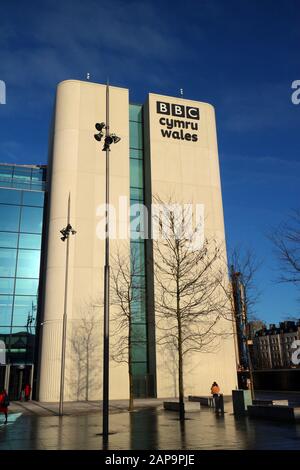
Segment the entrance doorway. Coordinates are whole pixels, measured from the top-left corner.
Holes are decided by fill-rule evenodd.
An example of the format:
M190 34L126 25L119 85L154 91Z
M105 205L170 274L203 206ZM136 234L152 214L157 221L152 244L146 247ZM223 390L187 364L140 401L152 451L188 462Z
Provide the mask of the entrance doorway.
M34 368L33 364L27 365L15 365L9 364L0 366L0 389L6 389L10 400L13 401L21 400L22 396L22 392L27 384L30 385L32 391L33 376Z

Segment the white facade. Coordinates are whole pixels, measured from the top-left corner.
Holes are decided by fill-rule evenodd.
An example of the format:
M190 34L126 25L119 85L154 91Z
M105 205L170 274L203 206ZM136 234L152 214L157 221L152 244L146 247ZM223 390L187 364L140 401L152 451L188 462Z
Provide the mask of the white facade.
M69 80L58 85L56 103L50 169L50 202L48 226L47 261L45 269L46 281L39 387L39 399L43 401L58 401L60 385L61 343L65 293L65 244L61 242L59 234L61 229L66 226L68 195L71 200L71 224L78 232L70 240L70 247L67 313L68 318L65 383L65 400L85 399L87 390L84 384L88 383L88 399L100 399L102 395L102 341L104 240L99 240L96 233L99 216L97 209L105 200L105 155L93 137L95 123L106 120L106 86L94 83ZM210 104L182 99L150 94L144 109L144 131L145 179L150 183L145 189L149 203L156 194L163 200L171 196L182 203L200 203L205 205L205 235L225 243L223 214L214 109ZM185 394L209 394L211 383L215 380L219 383L224 394L231 394L231 390L236 388L236 366L234 342L231 321L222 325L222 329L227 329L228 335L212 354L196 353L191 357L185 380ZM129 198L130 182L129 139L129 102L127 89L110 87L110 129L121 137L121 141L110 152L110 198L113 205L118 208L120 196ZM126 364L110 362L110 399L128 398L128 372ZM156 380L158 397L172 396L174 392L174 380L165 359L157 347L156 352ZM81 360L78 350L77 343L92 323L84 323L88 317L93 322L88 381L85 370L80 369ZM128 255L129 239L123 245L124 253ZM117 245L113 240L110 245L112 254ZM158 113L169 109L170 115ZM184 112L184 117L171 114ZM128 216L123 213L118 218Z

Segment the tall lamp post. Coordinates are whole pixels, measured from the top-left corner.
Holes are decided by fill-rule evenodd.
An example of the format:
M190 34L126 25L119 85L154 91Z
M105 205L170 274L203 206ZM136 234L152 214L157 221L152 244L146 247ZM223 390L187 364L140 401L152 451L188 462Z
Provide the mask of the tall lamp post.
M63 415L64 389L65 367L66 338L67 326L67 317L68 283L69 257L69 240L70 234L74 235L77 233L73 228L70 223L70 194L69 192L68 203L68 207L67 226L59 231L62 235L61 239L64 243L67 239L66 251L65 278L64 306L63 322L62 341L61 364L60 394L59 407L59 416Z
M106 152L106 194L105 198L106 202L106 207L105 218L106 222L105 235L105 254L104 277L104 327L103 350L103 422L102 431L103 441L107 443L109 431L109 283L110 279L109 254L109 159L110 145L114 143L118 143L121 139L114 134L109 132L109 86L107 83L106 88L106 123L96 123L95 127L98 133L93 136L99 143L104 137L104 142L102 150ZM104 128L105 130L105 137L104 134Z

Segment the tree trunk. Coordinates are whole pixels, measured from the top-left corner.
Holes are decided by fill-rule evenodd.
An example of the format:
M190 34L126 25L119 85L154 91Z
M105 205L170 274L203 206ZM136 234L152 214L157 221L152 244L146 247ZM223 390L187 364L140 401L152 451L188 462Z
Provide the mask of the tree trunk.
M180 267L177 262L177 269L176 288L177 292L176 298L177 296L176 303L177 314L178 330L178 366L179 366L178 370L179 386L179 394L180 420L185 420L184 399L184 394L183 371L183 365L182 342L182 331L181 327L180 306L180 298L179 281L180 271L179 273Z
M131 370L131 366L130 368L129 375L129 411L133 411L134 405L133 398L134 400L133 393L133 378Z
M133 393L134 393L133 386L132 366L132 361L131 342L131 323L130 321L129 327L128 346L128 361L129 381L129 411L132 411L134 407L134 403L133 402L134 398Z
M87 402L89 399L89 347L87 347L86 352L87 357L86 360L86 366L87 370L86 371L86 389L85 398Z

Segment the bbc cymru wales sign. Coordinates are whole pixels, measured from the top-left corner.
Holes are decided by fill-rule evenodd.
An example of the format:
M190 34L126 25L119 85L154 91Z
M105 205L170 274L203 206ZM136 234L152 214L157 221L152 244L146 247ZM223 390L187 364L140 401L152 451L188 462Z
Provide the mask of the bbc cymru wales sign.
M156 106L156 110L159 115L164 115L159 118L159 123L161 126L161 137L194 142L198 142L198 134L196 133L199 129L198 121L200 120L200 115L199 108L195 107L157 101Z

